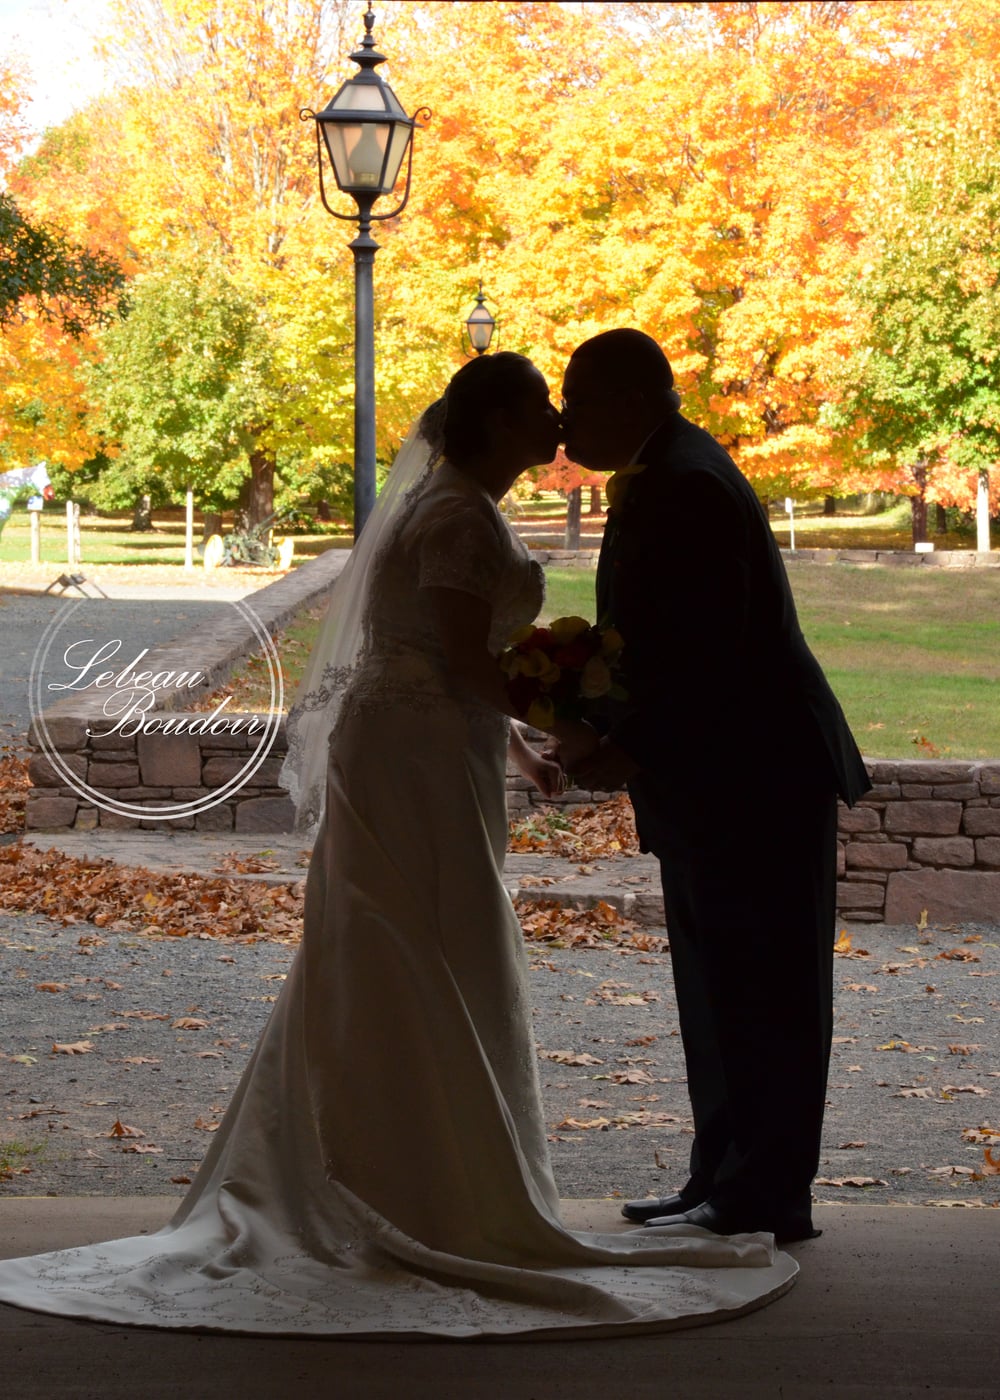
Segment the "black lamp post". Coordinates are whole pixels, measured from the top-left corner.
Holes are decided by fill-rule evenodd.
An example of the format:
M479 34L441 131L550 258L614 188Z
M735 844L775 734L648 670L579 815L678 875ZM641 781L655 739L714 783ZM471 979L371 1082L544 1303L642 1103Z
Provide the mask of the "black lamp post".
M389 86L374 70L386 57L377 51L372 34L375 18L370 1L364 17L365 33L360 49L350 56L361 70L345 81L326 108L317 113L306 107L299 116L315 120L321 199L326 210L336 218L358 221L358 235L350 244L355 264L355 355L354 530L356 540L374 504L376 491L373 264L378 245L371 233L372 222L395 218L409 199L412 162L412 134L419 117L430 117L430 110L422 108L409 118ZM356 215L339 214L327 201L323 173L322 143L324 142L339 190L351 195L358 206ZM405 157L407 161L406 183L402 201L388 214L373 214L374 202L394 189Z
M488 352L496 326L496 321L487 308L480 281L475 305L465 323L470 344L478 356Z

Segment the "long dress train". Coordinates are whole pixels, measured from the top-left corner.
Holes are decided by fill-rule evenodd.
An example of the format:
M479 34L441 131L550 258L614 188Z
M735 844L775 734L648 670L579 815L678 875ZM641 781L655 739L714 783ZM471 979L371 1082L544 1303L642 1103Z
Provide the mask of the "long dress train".
M325 810L308 876L303 940L277 1002L193 1184L169 1224L158 1233L0 1263L0 1301L40 1311L125 1324L253 1334L365 1337L482 1337L614 1334L711 1322L761 1305L787 1291L798 1268L765 1234L723 1238L677 1227L604 1235L570 1231L561 1224L545 1134L521 933L501 878L506 840L504 718L452 694L420 584L460 587L492 601L494 646L541 606L541 574L481 488L445 464L411 507L379 565L366 648L330 746Z

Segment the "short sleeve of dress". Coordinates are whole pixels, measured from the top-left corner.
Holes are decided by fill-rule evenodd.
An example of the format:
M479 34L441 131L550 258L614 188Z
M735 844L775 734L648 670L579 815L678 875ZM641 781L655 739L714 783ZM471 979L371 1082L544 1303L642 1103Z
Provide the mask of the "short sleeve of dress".
M503 567L503 546L496 524L481 512L471 507L462 506L426 526L421 535L418 560L418 587L445 587L468 593L489 602L494 600Z

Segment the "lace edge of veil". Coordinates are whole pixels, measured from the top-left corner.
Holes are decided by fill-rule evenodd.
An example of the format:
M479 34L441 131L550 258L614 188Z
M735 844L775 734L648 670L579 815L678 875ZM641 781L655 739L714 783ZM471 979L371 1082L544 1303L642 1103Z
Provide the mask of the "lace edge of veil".
M277 779L295 806L294 830L315 833L324 815L329 742L342 715L344 697L367 654L374 597L372 585L381 560L443 456L443 430L446 407L443 397L430 406L407 434L370 518L355 545L343 574L332 587L327 614L286 720L287 752Z

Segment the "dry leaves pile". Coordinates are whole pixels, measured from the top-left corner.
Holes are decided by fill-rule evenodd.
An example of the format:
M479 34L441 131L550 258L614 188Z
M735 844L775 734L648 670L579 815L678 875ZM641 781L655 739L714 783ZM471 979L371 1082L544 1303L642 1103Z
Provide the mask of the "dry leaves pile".
M4 752L0 758L0 833L14 833L24 831L27 794L31 786L25 762L12 753Z
M128 932L159 936L233 939L240 942L270 941L293 944L301 938L304 883L276 885L119 865L107 860L78 858L52 850L44 852L19 842L0 848L0 909L42 914L64 924L84 921L111 932ZM519 899L514 904L528 940L556 947L620 948L632 952L657 953L667 951L667 939L648 933L603 900L588 908L575 908L551 899L536 901ZM250 868L250 862L236 862L237 869Z
M594 806L558 808L541 807L529 817L510 826L509 850L520 853L537 853L578 860L583 854L589 859L636 855L639 851L631 802L623 793Z
M179 872L155 872L139 867L121 866L105 860L86 860L17 843L0 848L0 908L42 914L65 924L84 921L113 932L133 932L162 936L234 939L241 942L272 941L292 944L300 939L303 895L301 884L276 886Z
M649 953L667 952L669 945L666 937L650 934L603 900L598 900L592 907L581 908L563 904L553 899L534 900L516 899L515 908L527 940L561 948L603 948L616 947L629 951Z

